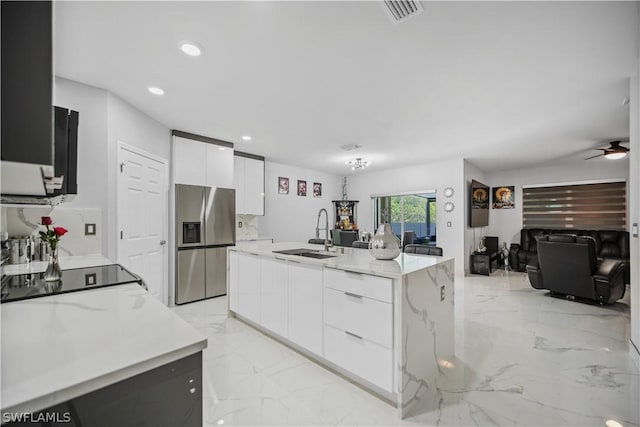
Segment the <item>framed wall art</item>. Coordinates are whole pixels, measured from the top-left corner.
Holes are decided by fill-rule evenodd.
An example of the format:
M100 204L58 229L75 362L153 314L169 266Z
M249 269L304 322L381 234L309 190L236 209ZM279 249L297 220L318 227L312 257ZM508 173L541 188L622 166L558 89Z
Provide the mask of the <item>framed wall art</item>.
M278 177L278 194L289 194L289 178L285 177Z
M322 183L313 182L313 196L316 197L322 197Z
M300 196L306 197L307 193L307 184L305 180L298 180L297 183L297 195Z
M515 186L502 186L498 187L492 187L493 209L515 209Z

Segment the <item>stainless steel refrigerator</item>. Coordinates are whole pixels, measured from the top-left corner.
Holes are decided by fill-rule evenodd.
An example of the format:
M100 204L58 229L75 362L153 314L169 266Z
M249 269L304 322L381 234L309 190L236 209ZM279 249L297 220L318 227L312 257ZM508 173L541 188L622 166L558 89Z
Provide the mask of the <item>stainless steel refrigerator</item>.
M175 299L177 305L226 294L226 279L227 247L235 245L235 189L229 189L177 184L175 188L176 212L176 292Z

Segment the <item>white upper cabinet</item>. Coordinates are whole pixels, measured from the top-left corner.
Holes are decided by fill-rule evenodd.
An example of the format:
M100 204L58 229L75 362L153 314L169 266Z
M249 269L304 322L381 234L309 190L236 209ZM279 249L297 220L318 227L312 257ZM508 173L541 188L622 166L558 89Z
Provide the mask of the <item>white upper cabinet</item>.
M245 207L244 203L245 197L244 193L245 189L244 169L245 161L244 163L245 158L237 156L234 156L234 186L236 190L236 214L244 214Z
M234 188L234 157L232 148L210 143L174 136L174 183L179 184L184 184L226 188Z
M233 149L213 144L206 144L206 186L222 188L234 188L234 160Z
M264 161L240 156L235 156L234 163L234 171L236 194L236 214L264 215Z
M175 150L174 165L175 173L174 175L176 184L205 185L207 176L206 165L207 144L197 141L175 136L174 139Z

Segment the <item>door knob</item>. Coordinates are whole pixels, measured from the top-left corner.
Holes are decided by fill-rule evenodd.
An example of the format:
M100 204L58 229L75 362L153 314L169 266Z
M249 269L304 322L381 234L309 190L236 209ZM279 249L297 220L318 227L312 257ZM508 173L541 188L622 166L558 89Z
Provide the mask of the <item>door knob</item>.
M166 244L167 243L166 240L165 241L164 239L160 241L160 244L161 246Z

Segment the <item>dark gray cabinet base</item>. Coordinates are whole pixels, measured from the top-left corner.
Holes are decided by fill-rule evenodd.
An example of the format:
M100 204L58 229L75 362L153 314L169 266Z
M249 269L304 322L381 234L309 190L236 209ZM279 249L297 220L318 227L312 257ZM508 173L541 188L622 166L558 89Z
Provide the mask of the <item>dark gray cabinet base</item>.
M202 404L202 352L195 354L119 382L47 409L32 416L34 420L47 420L42 422L10 423L5 425L18 426L28 426L105 427L142 427L146 426L151 427L201 427L203 423Z

